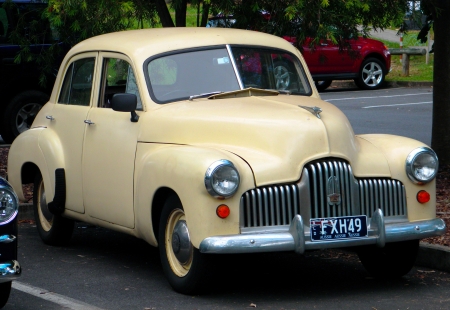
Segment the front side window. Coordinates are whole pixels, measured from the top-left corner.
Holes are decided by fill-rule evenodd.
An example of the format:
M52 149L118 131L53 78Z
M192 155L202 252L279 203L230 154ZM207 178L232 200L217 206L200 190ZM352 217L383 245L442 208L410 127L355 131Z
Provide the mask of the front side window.
M228 49L226 47L204 50L184 51L177 53L149 59L145 65L150 94L155 102L164 103L187 99L191 96L221 92L228 92L251 87L256 88L284 91L288 91L293 94L308 95L312 92L301 64L296 56L285 51L276 49L242 46L232 47Z
M72 105L89 106L91 96L94 72L95 58L85 58L72 62L66 72L58 101L58 103Z
M137 98L137 110L142 110L142 104L135 76L131 65L125 60L117 58L105 58L103 62L103 76L101 96L99 106L105 108L111 108L111 100L113 95L119 93L128 93L135 94Z

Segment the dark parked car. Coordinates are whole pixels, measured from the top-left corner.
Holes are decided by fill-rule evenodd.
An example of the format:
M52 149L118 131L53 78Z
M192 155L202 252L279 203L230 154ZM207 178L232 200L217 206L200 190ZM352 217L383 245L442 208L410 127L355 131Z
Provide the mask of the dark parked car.
M319 91L324 90L329 87L333 80L354 80L357 86L362 89L376 89L382 86L385 80L385 76L389 73L391 64L391 56L387 47L382 42L368 38L358 37L360 38L348 40L351 50L357 53L350 53L340 50L338 45L334 44L329 40L323 40L316 46L314 52L310 46L310 41L307 40L302 46L302 54L307 64L311 74ZM228 28L232 27L236 21L233 16L225 16L221 14L209 19L207 27L217 27ZM276 69L280 76L286 76L285 83L289 83L289 78L292 68L279 63ZM283 36L284 39L294 44L296 38L292 36ZM262 12L262 16L267 19L268 13Z
M0 91L1 95L0 104L0 134L6 143L10 143L22 132L29 128L41 107L47 102L54 83L56 72L47 74L45 87L39 83L42 70L35 61L28 62L23 60L19 63L15 62L15 58L21 47L11 35L15 29L20 29L21 34L25 37L31 37L30 32L37 29L43 34L39 44L30 45L30 51L36 54L47 48L55 41L51 34L50 28L47 22L41 18L41 11L47 7L47 3L41 0L16 0L10 1L0 0ZM55 65L55 69L59 68L59 59ZM28 28L24 25L34 25Z
M17 260L17 242L18 228L17 224L18 204L18 199L10 184L0 176L0 309L7 303L10 294L12 281L18 278L21 273L21 268L19 263Z

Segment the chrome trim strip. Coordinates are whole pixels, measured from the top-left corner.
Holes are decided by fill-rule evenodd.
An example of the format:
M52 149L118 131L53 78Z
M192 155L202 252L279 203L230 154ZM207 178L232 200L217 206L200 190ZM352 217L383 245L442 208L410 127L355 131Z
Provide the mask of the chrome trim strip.
M21 274L21 267L18 261L14 260L13 260L2 263L0 263L0 283L8 282L17 279Z
M229 44L228 45L227 43L226 48L230 57L234 72L238 82L239 86L241 90L244 89L243 83L241 79L240 75L237 69L237 66L235 62L233 53L232 52L231 48Z
M10 243L16 240L17 239L16 236L12 235L1 235L0 238L0 243Z
M300 254L307 250L348 247L374 244L380 247L384 247L385 243L419 239L442 235L446 230L445 222L441 219L435 219L413 222L391 223L385 223L383 215L380 209L374 213L368 228L368 237L355 239L343 239L336 241L310 241L310 237L309 230L306 230L301 216L296 214L291 224L288 231L280 232L246 234L217 236L205 238L200 244L199 250L203 253L227 254L238 253L254 253L263 252L294 251Z

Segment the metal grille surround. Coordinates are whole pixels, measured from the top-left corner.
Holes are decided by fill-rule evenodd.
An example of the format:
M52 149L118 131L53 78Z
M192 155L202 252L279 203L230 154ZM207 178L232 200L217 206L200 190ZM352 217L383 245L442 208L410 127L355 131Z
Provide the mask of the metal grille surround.
M366 215L370 218L379 207L382 211L385 217L406 216L406 198L405 189L401 181L384 178L372 178L356 179L349 164L341 160L323 160L310 163L305 166L300 181L293 184L267 186L256 188L246 192L241 198L241 214L242 221L241 226L245 228L258 227L274 227L288 225L296 214L300 214L308 224L310 218L324 218L355 215Z

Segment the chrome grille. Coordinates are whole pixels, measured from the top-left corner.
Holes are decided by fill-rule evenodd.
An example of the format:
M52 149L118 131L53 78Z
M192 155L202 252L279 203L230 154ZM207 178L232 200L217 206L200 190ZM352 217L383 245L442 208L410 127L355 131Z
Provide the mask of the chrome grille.
M275 226L282 225L288 225L296 214L300 214L299 205L299 195L297 185L292 184L290 185L272 186L259 188L246 192L241 199L241 205L244 205L244 217L245 227Z
M359 185L360 199L361 213L370 216L379 208L383 211L384 216L402 216L406 215L406 195L403 184L400 181L388 179L362 179L358 181Z
M353 175L351 166L345 162L340 160L316 161L306 165L303 171L301 180L294 184L267 186L254 189L246 192L241 198L241 212L242 224L243 228L260 227L272 227L289 225L294 215L301 214L307 224L310 218L322 218L355 215L366 215L370 218L375 210L380 208L386 217L406 215L406 196L404 186L400 181L382 178L376 178L356 179ZM333 197L330 193L339 193L340 203L336 202Z

